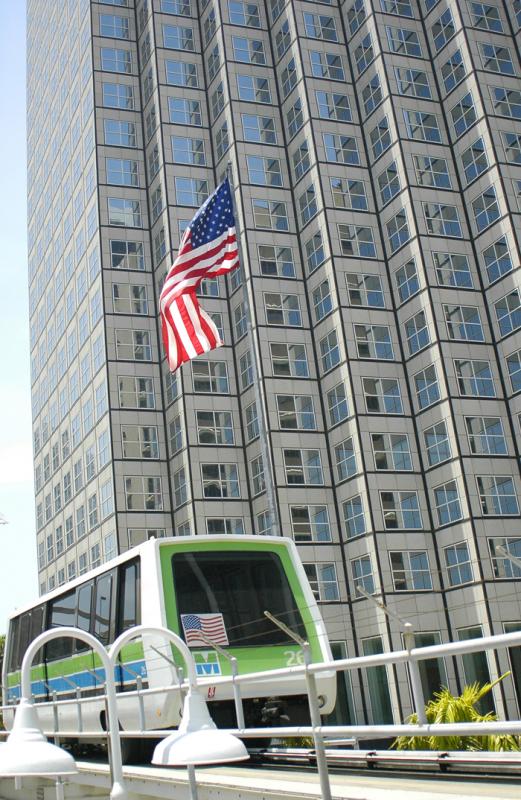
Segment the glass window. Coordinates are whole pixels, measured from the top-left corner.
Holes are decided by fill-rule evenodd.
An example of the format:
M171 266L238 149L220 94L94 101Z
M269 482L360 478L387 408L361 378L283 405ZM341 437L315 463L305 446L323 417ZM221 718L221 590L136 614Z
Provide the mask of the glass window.
M483 139L484 138L480 137L462 153L461 158L467 183L469 183L481 174L488 169L488 160Z
M279 424L281 429L296 430L316 430L316 420L312 395L276 395Z
M380 496L384 521L384 526L386 530L422 529L422 521L419 507L417 491L381 491Z
M440 396L439 385L437 379L436 370L433 364L425 369L415 374L414 379L417 401L420 409L426 408L439 400Z
M519 295L519 291L516 289L495 303L494 305L497 321L501 336L505 336L521 326L521 301Z
M335 462L338 480L343 481L357 473L357 467L356 456L352 437L348 438L335 447Z
M466 74L466 70L460 49L456 50L442 66L441 71L442 78L446 93L448 93L463 80Z
M465 417L465 422L470 452L475 455L507 455L507 449L502 422L500 417L473 416L471 417Z
M436 52L439 52L445 45L455 34L455 26L451 10L447 8L438 19L434 23L431 27L431 32Z
M482 257L486 269L489 282L492 283L497 280L513 268L506 235L502 237L482 251Z
M326 372L335 367L340 361L340 351L336 331L333 330L319 341L319 346L322 368L324 372Z
M343 505L344 520L346 531L348 538L352 538L366 532L366 525L362 497L358 495L347 500Z
M378 325L359 325L355 324L354 329L358 358L394 360L394 355L389 327Z
M459 137L473 125L477 118L476 112L472 95L469 91L450 111L450 113L456 137Z
M500 211L497 199L495 187L490 186L472 202L472 206L475 223L479 233L494 223L500 216Z
M521 390L521 350L518 350L507 356L506 361L513 393L517 392Z
M237 83L239 99L243 101L271 104L271 93L270 84L268 78L260 76L243 75L237 74Z
M408 224L406 211L403 207L399 212L392 217L386 224L387 237L391 253L393 253L401 247L406 242L410 239L410 234Z
M316 564L304 563L303 565L313 593L318 601L335 601L340 599L339 591L336 574L336 568L334 563L324 563Z
M435 488L434 493L435 505L438 524L442 526L452 523L461 519L463 515L456 481L452 480Z
M341 253L345 256L352 256L364 258L376 258L377 255L372 228L364 226L345 224L338 224L338 233L340 244Z
M271 645L283 645L289 642L287 635L267 620L263 623L263 610L268 607L279 617L285 619L291 629L305 635L304 627L279 555L266 552L253 554L237 551L227 550L221 553L215 551L199 552L196 559L189 553L176 553L172 558L172 573L176 590L177 608L180 619L196 610L200 613L211 613L218 609L222 614L229 641L231 646L242 646L255 643L260 635L264 643Z
M466 542L461 542L444 548L445 563L450 586L456 586L473 581L473 570L468 547Z
M421 591L432 590L432 580L427 552L423 551L390 551L389 554L392 572L393 584L395 591Z
M367 412L371 414L403 414L403 409L399 381L393 378L362 378L362 382Z
M434 466L451 458L451 448L450 441L448 437L447 427L445 421L442 421L425 429L423 433L429 466Z
M438 157L424 156L413 155L413 159L417 180L419 185L447 189L451 189L451 183L446 160Z
M517 119L521 119L521 91L502 87L490 87L490 92L495 113L501 116Z
M324 485L324 479L320 454L320 450L312 450L304 449L298 450L288 449L284 449L283 452L286 481L289 485Z
M170 122L183 125L202 126L202 121L201 105L199 101L183 98L168 97L169 116Z
M356 139L352 136L329 133L323 133L323 139L326 157L326 160L333 163L341 163L345 164L358 165L360 162L358 147Z
M383 308L385 307L385 300L380 278L378 275L354 273L346 273L346 281L348 294L349 304L353 306Z
M389 471L408 471L412 470L412 461L408 436L406 434L372 433L371 438L375 467L376 470Z
M399 94L405 96L410 96L423 99L432 99L429 81L427 73L420 70L404 67L394 67L395 77Z
M270 343L271 356L273 372L274 376L296 378L309 376L308 364L305 346L301 344Z
M496 32L503 32L503 28L498 8L494 5L488 3L476 2L469 2L469 8L473 27L481 29Z
M484 341L484 335L478 307L466 306L444 305L443 310L449 338L455 340L476 341L480 342Z
M371 144L371 148L374 159L380 158L378 157L389 148L391 144L391 134L387 117L385 116L370 132L369 136Z
M162 25L163 41L163 47L170 49L190 51L194 51L195 47L193 29L190 27L175 25Z
M290 506L290 512L293 538L297 542L326 542L331 541L331 534L329 518L327 506L319 505L300 505L298 506Z
M236 464L211 463L209 464L201 464L201 472L204 497L208 499L225 498L236 498L240 497L240 487L238 473L238 468Z
M208 445L234 445L234 433L232 416L231 412L225 411L202 411L198 410L196 413L197 435L199 444Z
M476 479L480 503L483 516L515 516L519 515L519 508L513 478L509 476L488 476L477 476Z
M399 193L401 186L396 162L393 161L378 177L378 184L382 205L386 205L389 201Z
M358 592L358 588L361 588L369 594L373 594L375 591L375 583L372 570L371 558L368 554L351 560L351 568L354 586L355 588L355 597Z
M408 137L415 140L441 143L442 140L436 116L432 113L403 109L404 119Z
M462 396L487 397L496 397L494 382L489 362L480 360L455 360L455 368L459 391Z
M450 237L462 238L462 231L457 207L450 205L439 203L424 203L422 204L426 224L429 234Z
M345 81L345 76L344 68L341 56L335 53L331 53L322 51L309 51L311 67L311 74L316 78L323 78L331 80Z
M500 538L489 538L488 540L494 577L497 579L517 579L521 578L521 568L508 558L500 554L496 548L501 547L508 553L516 558L521 559L521 538L511 537L502 537Z
M198 393L221 394L229 394L229 382L228 378L227 365L225 361L213 361L197 359L191 362L194 391Z
M349 98L345 95L336 93L332 93L321 90L316 90L315 92L319 115L322 118L348 122L352 120L352 116L350 107Z
M394 274L394 278L398 292L399 298L402 303L418 292L420 288L419 277L417 272L415 259L413 258L397 269Z
M422 57L422 50L418 35L416 31L411 29L386 26L386 32L389 48L393 52L407 56Z
M426 316L424 311L419 311L412 317L405 322L405 332L409 354L413 355L430 344L430 335Z
M479 42L478 44L482 65L484 70L509 75L515 75L515 71L509 49L503 46L491 43Z

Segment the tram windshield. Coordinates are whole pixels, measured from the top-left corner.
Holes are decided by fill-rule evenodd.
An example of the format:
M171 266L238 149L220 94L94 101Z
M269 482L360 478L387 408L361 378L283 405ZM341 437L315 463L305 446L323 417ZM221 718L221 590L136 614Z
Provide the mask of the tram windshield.
M286 575L279 557L275 553L243 552L223 552L175 553L172 558L173 575L181 630L181 615L222 614L227 636L230 646L259 646L285 644L293 641L287 635L263 615L265 610L270 612L302 637L306 637L305 628Z

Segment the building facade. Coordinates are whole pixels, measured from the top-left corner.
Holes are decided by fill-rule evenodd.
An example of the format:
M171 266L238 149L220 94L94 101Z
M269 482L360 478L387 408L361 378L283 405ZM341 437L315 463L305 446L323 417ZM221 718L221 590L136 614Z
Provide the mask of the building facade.
M37 539L40 591L47 591L153 535L270 532L253 376L256 357L282 532L296 540L338 656L374 653L403 646L400 618L412 622L420 645L521 628L520 569L495 551L498 545L520 557L521 305L519 292L521 185L521 2L453 0L251 0L113 0L109 2L28 0L28 76L29 270ZM225 346L169 375L160 341L157 310L158 294L187 222L224 174L231 161L244 268L201 286L201 302L223 332ZM454 689L518 668L493 694L496 711L516 716L521 702L521 657L515 652L425 664L421 671L426 694L443 683ZM412 709L406 670L372 668L342 686L343 720L399 721ZM384 601L396 616L386 616L358 587ZM253 320L254 351L246 329L246 296Z

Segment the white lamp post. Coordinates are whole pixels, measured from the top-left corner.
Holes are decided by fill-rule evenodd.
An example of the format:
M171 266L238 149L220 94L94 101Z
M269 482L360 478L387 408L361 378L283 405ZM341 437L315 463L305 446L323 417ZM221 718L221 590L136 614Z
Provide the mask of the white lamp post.
M182 720L178 730L163 740L156 746L152 759L153 764L165 766L187 766L192 800L196 800L197 794L194 769L195 765L236 762L248 759L249 755L242 741L229 733L218 730L210 716L206 702L198 688L195 664L192 653L184 641L175 633L165 628L145 626L141 625L122 633L109 650L109 656L114 664L117 655L122 647L131 640L144 634L161 636L165 638L179 650L185 662L189 689L184 701Z

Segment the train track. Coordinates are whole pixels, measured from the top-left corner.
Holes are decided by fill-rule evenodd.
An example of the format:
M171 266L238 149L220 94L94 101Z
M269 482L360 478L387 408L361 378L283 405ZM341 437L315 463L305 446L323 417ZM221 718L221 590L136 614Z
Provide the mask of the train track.
M358 750L337 748L326 749L327 762L330 770L335 772L356 771L424 773L436 773L443 775L487 776L493 778L521 776L521 753L510 753L427 751ZM316 769L316 759L314 750L306 748L288 748L270 747L268 748L249 748L252 766L257 767L265 765L273 767L278 765L286 769L292 767Z

